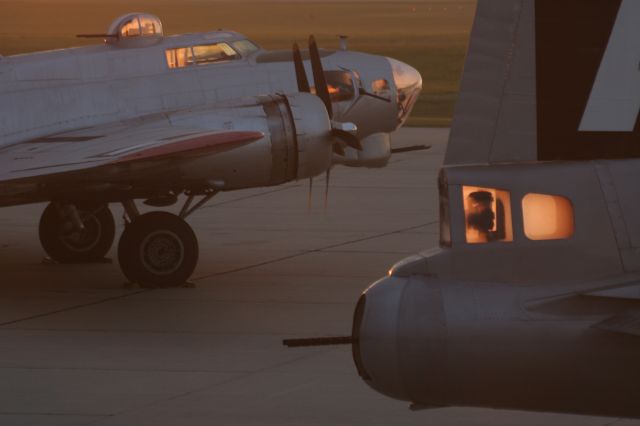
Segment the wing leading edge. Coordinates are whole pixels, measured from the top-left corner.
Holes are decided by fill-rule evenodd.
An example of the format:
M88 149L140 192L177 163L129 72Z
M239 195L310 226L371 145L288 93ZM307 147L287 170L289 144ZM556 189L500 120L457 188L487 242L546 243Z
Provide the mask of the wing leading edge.
M91 170L93 176L96 168L106 168L110 165L135 164L144 164L172 159L178 161L187 157L216 154L243 146L264 138L264 133L257 131L215 131L173 126L166 122L153 122L106 126L102 128L90 128L70 133L41 138L13 145L0 150L0 183L5 183L33 178L40 178L74 172L74 175Z

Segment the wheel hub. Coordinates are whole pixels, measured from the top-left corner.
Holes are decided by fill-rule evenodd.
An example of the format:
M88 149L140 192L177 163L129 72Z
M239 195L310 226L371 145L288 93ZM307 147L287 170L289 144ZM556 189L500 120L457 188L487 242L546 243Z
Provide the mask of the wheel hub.
M165 230L159 230L150 234L144 239L140 249L141 251L140 255L144 265L150 272L160 275L167 275L172 273L179 269L184 260L184 247L182 242L178 236L172 232Z
M70 250L74 252L84 252L89 251L95 247L100 242L102 234L102 226L95 216L89 215L83 218L84 230L76 230L72 223L68 222L63 225L61 230L60 241Z

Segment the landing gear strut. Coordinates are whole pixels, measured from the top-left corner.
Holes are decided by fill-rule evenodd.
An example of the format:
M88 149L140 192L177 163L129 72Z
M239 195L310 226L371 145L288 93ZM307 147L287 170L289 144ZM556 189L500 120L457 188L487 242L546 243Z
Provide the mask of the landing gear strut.
M42 215L39 227L39 235L42 246L47 254L54 260L61 263L80 263L101 261L112 246L115 235L115 222L107 204L83 202L66 204L53 202L48 205Z

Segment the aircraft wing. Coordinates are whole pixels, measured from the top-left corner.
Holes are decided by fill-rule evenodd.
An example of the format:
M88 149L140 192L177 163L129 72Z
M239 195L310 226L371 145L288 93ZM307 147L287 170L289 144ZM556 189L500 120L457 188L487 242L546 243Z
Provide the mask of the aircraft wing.
M167 161L178 161L194 156L215 154L242 146L262 138L264 133L256 131L234 131L191 128L173 125L163 117L154 119L138 120L87 128L67 133L48 136L26 141L0 149L0 184L68 175L75 177L89 175L96 180L102 176L107 180L124 167L133 166L138 170L154 166Z
M606 278L600 281L572 285L560 292L551 294L541 297L531 299L525 304L527 311L538 314L576 318L592 318L597 320L590 326L597 330L640 337L640 277L636 274L626 274L616 277Z
M604 331L640 337L640 311L632 311L630 312L626 312L606 318L605 320L593 325L593 328Z

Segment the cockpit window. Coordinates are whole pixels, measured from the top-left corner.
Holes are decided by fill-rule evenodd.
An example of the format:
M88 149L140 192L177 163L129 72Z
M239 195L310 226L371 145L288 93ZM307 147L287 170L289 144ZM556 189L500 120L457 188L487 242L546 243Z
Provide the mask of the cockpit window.
M531 240L553 240L570 238L574 232L574 220L573 207L570 201L566 197L531 193L525 196L522 201L524 230L526 236Z
M391 95L391 91L389 83L386 79L378 79L380 80L375 80L371 83L372 93L377 96L390 99Z
M216 62L231 60L236 59L238 55L227 43L219 43L215 44L193 46L194 62L199 65L204 65Z
M512 221L510 195L508 191L499 190L494 188L488 188L465 186L463 188L463 199L465 215L466 229L466 239L467 243L474 244L494 242L500 241L505 242L513 241Z
M233 60L239 58L238 54L226 43L217 43L213 44L201 45L191 47L187 47L168 49L165 52L168 68L181 68L193 65L207 65L212 63Z
M249 40L241 40L232 43L233 48L244 58L261 49L254 43Z
M341 71L333 70L324 72L330 97L332 102L338 102L352 100L355 96L355 91L352 73L347 71ZM311 87L311 92L316 94L315 87Z

